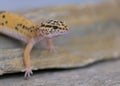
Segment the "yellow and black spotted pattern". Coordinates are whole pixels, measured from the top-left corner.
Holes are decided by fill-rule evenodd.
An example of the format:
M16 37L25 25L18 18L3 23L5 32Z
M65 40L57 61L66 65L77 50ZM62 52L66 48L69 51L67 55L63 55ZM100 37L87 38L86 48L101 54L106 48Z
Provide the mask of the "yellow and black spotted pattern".
M29 27L35 26L35 22L34 24L33 22L29 20L24 17L21 16L14 13L2 11L0 11L0 25L7 28L18 32L25 35L29 36L33 36L35 34L31 34L32 30L30 30L31 28Z
M65 25L62 21L52 20L48 20L46 21L41 23L41 27L51 28L57 30L55 29L62 30L67 30L67 28L68 30L67 25Z
M57 31L58 33L63 30L68 31L69 30L68 26L63 23L62 21L52 20L48 20L41 23L41 32L47 35L50 34L52 34L52 32Z
M28 37L30 37L34 38L35 37L42 36L43 34L48 35L48 34L52 34L52 31L56 31L59 32L63 30L67 30L66 31L69 29L62 21L52 20L48 20L39 24L35 23L34 23L26 18L22 16L18 15L14 13L4 11L0 11L0 26L7 28L8 30L15 31L18 33L19 33Z

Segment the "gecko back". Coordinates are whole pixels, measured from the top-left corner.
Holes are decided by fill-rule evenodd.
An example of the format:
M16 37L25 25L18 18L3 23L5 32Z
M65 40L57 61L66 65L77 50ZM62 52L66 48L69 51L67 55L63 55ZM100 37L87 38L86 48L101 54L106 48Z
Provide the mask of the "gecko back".
M36 24L34 23L28 19L24 17L10 12L0 11L0 26L7 28L12 31L14 31L21 34L28 36L33 35L29 33L29 27L33 26Z

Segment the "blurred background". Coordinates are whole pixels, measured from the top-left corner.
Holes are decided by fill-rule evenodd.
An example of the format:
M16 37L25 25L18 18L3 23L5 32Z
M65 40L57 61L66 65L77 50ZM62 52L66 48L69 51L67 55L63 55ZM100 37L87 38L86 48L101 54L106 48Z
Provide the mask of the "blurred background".
M50 19L62 20L66 21L70 25L81 25L95 23L97 21L107 20L112 19L118 19L119 17L120 11L119 13L120 1L118 0L46 0L42 1L38 0L23 0L25 1L15 0L10 1L8 0L2 0L4 1L0 1L0 10L12 11L17 12L31 19L36 22L39 22L45 19L52 18Z
M14 11L22 9L24 9L37 8L42 7L55 6L69 4L73 4L88 3L92 3L100 1L103 1L101 0L41 0L43 1L37 0L32 1L34 0L26 0L22 1L18 0L11 0L13 1L7 0L2 0L4 1L0 1L0 10L5 10Z

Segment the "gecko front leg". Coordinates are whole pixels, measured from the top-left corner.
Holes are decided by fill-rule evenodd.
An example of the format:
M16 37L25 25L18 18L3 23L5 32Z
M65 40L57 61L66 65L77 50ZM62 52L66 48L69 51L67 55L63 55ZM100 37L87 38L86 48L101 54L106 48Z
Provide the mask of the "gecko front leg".
M24 59L25 69L25 73L24 77L27 79L33 74L32 69L30 63L30 53L34 45L34 44L33 40L30 40L27 44L27 45L24 51Z
M46 38L47 44L47 48L49 52L55 52L56 53L57 52L55 47L53 43L51 38Z

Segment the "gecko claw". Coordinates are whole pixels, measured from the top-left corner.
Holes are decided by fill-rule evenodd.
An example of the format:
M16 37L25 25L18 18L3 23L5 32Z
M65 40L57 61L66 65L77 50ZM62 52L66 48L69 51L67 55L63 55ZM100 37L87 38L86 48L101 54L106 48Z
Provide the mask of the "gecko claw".
M31 76L32 75L33 75L32 69L30 68L26 68L25 71L25 76L24 74L25 79L29 79Z
M56 47L52 46L48 46L47 48L48 52L52 53L54 53L52 52L57 53Z

